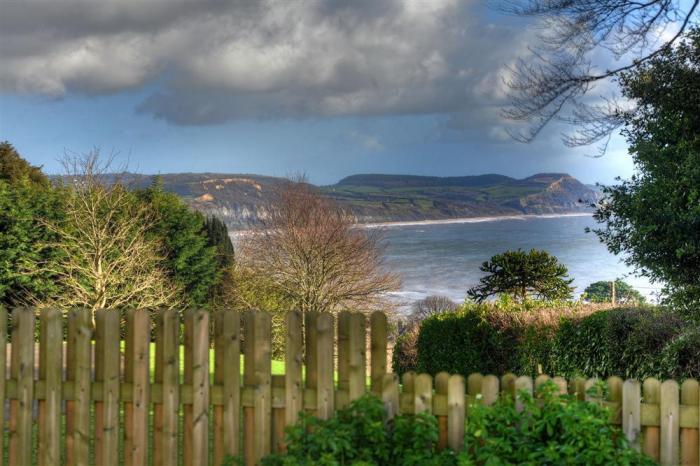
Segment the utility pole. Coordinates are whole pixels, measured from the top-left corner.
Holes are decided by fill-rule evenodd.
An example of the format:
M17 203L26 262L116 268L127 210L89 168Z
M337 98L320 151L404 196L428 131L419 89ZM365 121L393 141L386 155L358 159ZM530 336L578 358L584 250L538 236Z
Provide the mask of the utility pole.
M616 304L616 297L615 280L611 281L611 302L614 307Z

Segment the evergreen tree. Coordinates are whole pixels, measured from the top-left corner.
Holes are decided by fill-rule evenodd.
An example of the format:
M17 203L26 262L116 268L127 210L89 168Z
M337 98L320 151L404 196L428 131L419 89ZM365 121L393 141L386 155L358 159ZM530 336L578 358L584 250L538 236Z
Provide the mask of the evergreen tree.
M33 166L23 159L13 146L9 142L5 141L0 143L0 179L14 185L23 180L27 180L30 184L48 186L49 182L48 177L42 172L40 167Z
M216 248L218 262L221 269L232 266L234 262L234 247L229 234L226 224L216 216L208 216L205 220L205 225L208 241L208 245Z

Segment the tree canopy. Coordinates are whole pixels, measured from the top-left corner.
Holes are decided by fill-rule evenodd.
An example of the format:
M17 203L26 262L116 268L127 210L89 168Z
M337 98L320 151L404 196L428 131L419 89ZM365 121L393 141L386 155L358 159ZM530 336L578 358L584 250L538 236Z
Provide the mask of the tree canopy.
M691 306L700 303L700 179L700 72L700 29L693 29L677 46L664 51L635 69L622 74L620 82L625 97L636 103L636 110L626 115L624 134L629 144L629 151L633 158L637 174L629 179L603 189L604 199L597 207L595 219L604 225L594 231L614 254L623 254L626 263L654 281L661 281L668 285L669 296Z
M521 250L509 251L495 255L488 261L484 262L480 268L486 275L480 279L480 284L468 290L468 297L478 302L482 302L492 296L505 293L520 302L530 298L550 300L565 299L571 298L573 289L570 285L574 280L568 277L568 270L564 265L558 262L557 258L544 251L533 249L527 252Z
M599 281L589 284L584 291L583 298L588 301L596 303L600 303L611 302L612 298L612 290L611 281ZM645 297L637 290L627 283L620 279L615 279L615 299L616 303L625 304L641 304L646 301Z

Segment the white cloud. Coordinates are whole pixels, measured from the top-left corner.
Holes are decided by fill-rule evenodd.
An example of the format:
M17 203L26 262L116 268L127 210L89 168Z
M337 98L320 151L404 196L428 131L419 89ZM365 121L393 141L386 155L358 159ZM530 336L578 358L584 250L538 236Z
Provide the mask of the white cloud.
M376 0L340 1L265 0L256 2L242 0L231 2L40 2L2 4L0 14L0 88L5 92L38 93L56 98L72 93L98 94L115 92L156 82L159 89L144 101L138 110L177 124L208 124L243 118L288 118L322 116L413 114L470 115L469 121L497 119L496 112L482 108L504 98L498 71L523 45L517 34L503 27L480 23L472 11L474 0Z

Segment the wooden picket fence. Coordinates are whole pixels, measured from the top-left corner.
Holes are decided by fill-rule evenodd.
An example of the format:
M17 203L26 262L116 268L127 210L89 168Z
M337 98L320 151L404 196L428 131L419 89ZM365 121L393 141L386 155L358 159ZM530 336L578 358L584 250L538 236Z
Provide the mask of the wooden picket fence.
M0 420L9 438L9 453L0 441L0 466L47 465L219 465L226 455L240 456L251 466L267 453L284 451L284 427L296 422L302 409L327 419L339 408L369 391L383 399L389 418L404 413L430 412L438 418L440 448L460 449L472 403L493 404L502 392L514 395L523 390L537 395L537 388L551 378L484 375L404 374L401 381L387 369L387 319L383 313L364 314L343 312L338 315L290 312L286 317L286 355L284 375L272 375L270 314L262 312L238 312L165 311L152 315L145 311L127 312L125 345L121 347L119 312L98 311L93 325L89 311L75 310L65 315L56 310L16 309L12 316L10 372L8 379L4 350L0 364ZM606 379L607 399L598 399L588 390L597 380L555 378L551 379L562 392L608 406L614 423L619 424L632 445L663 464L700 464L700 390L696 380L676 381ZM0 348L6 348L8 315L0 309ZM38 367L35 360L36 314L39 318ZM210 347L214 348L213 379L210 374ZM150 343L155 339L155 361L150 361ZM184 344L184 371L180 359L180 344Z

